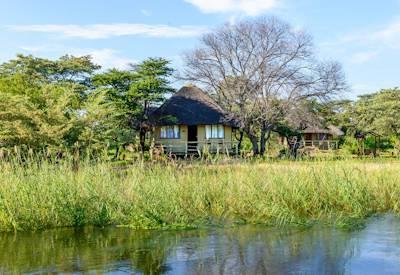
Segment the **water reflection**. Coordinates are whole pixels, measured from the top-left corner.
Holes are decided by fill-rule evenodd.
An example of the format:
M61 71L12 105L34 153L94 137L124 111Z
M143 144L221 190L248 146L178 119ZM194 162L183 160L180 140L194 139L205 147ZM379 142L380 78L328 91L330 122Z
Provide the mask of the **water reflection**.
M147 274L358 274L395 274L400 274L400 220L388 216L383 218L375 219L363 231L347 232L324 228L314 228L306 230L294 229L289 230L273 229L257 226L244 226L239 228L183 231L136 231L124 228L86 228L77 230L69 229L61 229L32 233L0 234L0 273L10 273L93 272L113 272Z

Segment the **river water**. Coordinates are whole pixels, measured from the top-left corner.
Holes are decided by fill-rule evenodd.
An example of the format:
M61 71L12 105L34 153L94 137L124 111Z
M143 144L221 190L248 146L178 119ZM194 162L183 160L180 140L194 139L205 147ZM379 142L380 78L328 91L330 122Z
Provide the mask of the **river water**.
M137 231L125 228L105 228L59 229L29 233L9 233L0 235L0 274L40 273L76 273L163 274L377 274L400 274L400 219L388 215L383 217L371 218L364 229L352 232L322 227L314 227L310 229L293 229L271 228L260 226L243 226L232 228L223 228L196 230Z

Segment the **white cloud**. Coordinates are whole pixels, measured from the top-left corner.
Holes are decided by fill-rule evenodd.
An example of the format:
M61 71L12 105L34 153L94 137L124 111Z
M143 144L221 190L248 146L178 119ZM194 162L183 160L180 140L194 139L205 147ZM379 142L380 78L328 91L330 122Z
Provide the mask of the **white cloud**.
M18 47L24 51L31 52L40 52L45 50L48 49L48 46L41 45L39 46L24 46Z
M108 69L109 68L114 68L121 69L121 70L129 68L130 63L131 64L136 63L136 61L132 59L126 58L119 56L117 51L111 49L105 48L107 49L85 50L78 50L74 52L71 53L78 56L87 55L88 55L92 56L93 62L102 66L102 68Z
M381 56L389 52L397 52L400 48L400 20L398 20L380 27L364 29L353 30L340 36L335 38L332 40L319 43L319 47L326 53L334 53L342 58L346 56L348 61L353 64L362 64Z
M201 26L179 26L177 27L165 25L132 24L104 24L82 25L57 25L49 24L47 25L17 25L9 26L9 30L24 32L34 32L53 33L60 34L65 37L73 37L87 39L103 39L117 36L140 35L151 37L171 38L172 37L190 37L199 35L206 31L206 28Z
M371 38L372 39L377 42L381 41L393 47L397 48L399 47L400 39L400 20L399 20L390 24L384 28L375 32L376 33L372 33Z
M245 15L254 16L259 15L266 11L276 7L278 3L278 0L183 0L195 6L205 13L244 13Z
M400 48L400 20L398 20L380 28L372 29L373 28L352 31L340 37L333 42L323 43L324 45L333 46L356 43L370 46L389 46L395 48Z
M376 51L366 51L364 52L359 52L355 54L351 57L351 63L356 64L360 64L365 63L369 61L375 57L377 56L378 52Z

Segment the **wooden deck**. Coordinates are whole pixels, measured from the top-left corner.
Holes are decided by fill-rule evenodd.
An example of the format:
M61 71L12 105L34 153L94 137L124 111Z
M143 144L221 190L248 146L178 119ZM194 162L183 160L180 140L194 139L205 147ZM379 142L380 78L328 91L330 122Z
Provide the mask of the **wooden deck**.
M221 139L222 140L215 140L203 141L191 142L177 141L169 143L167 142L155 144L155 147L160 149L162 152L185 156L186 155L201 155L205 153L219 154L232 155L238 155L239 153L238 142L227 142ZM330 140L304 140L300 142L300 148L313 148L321 150L336 150L339 148L338 141Z
M320 150L336 150L340 147L337 145L339 145L337 140L304 140L300 142L300 147L315 148L319 149Z
M187 155L196 154L200 155L204 153L221 154L232 155L236 155L239 153L238 142L227 142L223 140L213 140L211 141L193 141L168 143L156 144L156 147L161 148L162 151L166 153L170 153L178 155Z

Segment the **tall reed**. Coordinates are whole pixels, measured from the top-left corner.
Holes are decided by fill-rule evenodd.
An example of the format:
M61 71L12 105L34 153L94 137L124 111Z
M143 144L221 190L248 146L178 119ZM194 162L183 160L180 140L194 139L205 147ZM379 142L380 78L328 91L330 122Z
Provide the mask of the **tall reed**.
M273 225L307 225L317 221L332 224L345 225L374 214L389 212L400 213L400 162L392 161L379 162L347 160L343 161L297 162L247 162L225 165L207 165L202 163L189 165L142 163L122 169L107 162L80 161L79 166L72 160L53 162L41 160L23 162L0 161L0 231L23 230L33 230L63 226L106 225L122 225L137 228L182 227L194 227L207 225L245 223L259 223Z

